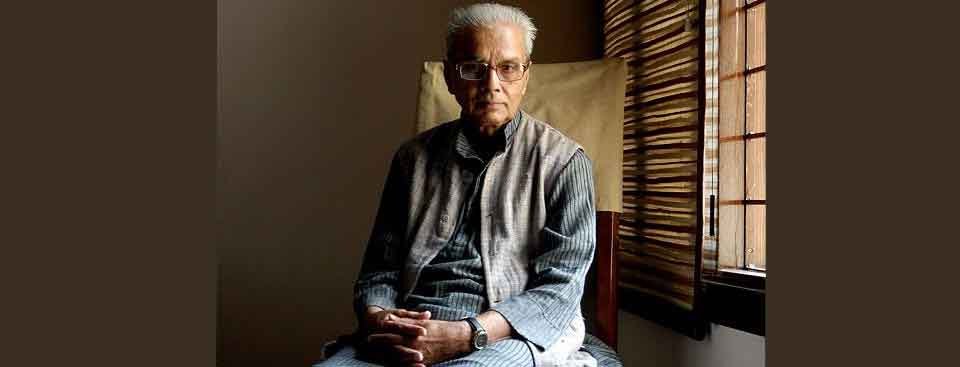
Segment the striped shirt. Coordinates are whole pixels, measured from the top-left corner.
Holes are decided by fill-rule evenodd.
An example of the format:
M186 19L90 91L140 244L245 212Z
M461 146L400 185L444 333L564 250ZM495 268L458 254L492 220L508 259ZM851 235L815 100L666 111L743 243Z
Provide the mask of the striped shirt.
M484 311L487 304L484 288L482 263L479 251L479 194L485 173L483 168L494 154L502 151L508 140L512 138L518 123L516 119L499 128L492 143L483 144L479 139L464 131L457 135L456 151L465 164L461 166L468 183L465 189L470 191L452 239L424 269L417 286L402 307L422 311L429 310L435 319L448 320L457 320L476 315ZM590 177L590 162L581 149L570 160L557 182L556 207L572 202L570 190L592 182L578 182ZM558 223L570 222L577 218L562 218L567 212L558 209ZM589 264L590 258L570 260ZM560 233L568 233L568 229L560 228Z
M558 324L566 325L572 317L579 317L578 307L583 293L584 279L591 263L595 245L593 182L591 163L583 151L579 150L566 162L553 186L546 189L547 222L541 232L540 250L530 258L529 271L531 275L527 290L491 307L484 288L483 266L478 247L480 223L478 207L486 164L513 138L520 118L516 118L499 129L494 144L481 144L466 131L462 130L457 134L455 149L461 160L462 176L467 178L460 189L466 198L458 216L453 236L432 261L424 267L411 294L403 300L399 299L395 284L398 280L398 271L364 271L378 266L368 266L367 261L383 261L370 258L369 248L356 288L355 306L360 313L365 306L375 305L387 308L398 307L431 311L435 320L458 320L492 309L502 314L519 336L543 349L559 337ZM403 204L391 201L391 188L409 178L398 176L392 166L371 239L384 238L377 230L389 228L390 216L384 213L402 212L407 209L392 207Z

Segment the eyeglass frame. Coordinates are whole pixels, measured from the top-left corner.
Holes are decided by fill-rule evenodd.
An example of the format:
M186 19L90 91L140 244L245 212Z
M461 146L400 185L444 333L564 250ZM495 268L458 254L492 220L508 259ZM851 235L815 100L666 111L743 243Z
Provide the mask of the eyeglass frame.
M462 80L473 81L479 81L484 80L484 78L476 79L469 79L464 76L460 66L468 63L472 64L483 65L486 70L483 74L489 75L489 71L491 67L490 63L486 63L474 61L463 61L454 64L454 67L457 71L459 76ZM514 82L522 79L532 64L532 60L529 60L525 63L521 63L522 71L520 75L517 79L509 80L505 80L500 74L499 68L494 67L495 73L500 82Z

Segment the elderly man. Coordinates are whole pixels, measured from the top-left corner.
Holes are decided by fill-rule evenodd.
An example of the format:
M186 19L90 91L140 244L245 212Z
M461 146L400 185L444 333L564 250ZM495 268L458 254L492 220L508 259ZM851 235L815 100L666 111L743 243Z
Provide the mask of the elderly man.
M597 360L581 349L584 339L584 324L579 305L595 246L595 210L591 164L579 144L519 109L528 82L535 28L530 18L517 8L494 4L478 4L452 11L448 29L445 74L447 87L462 108L460 118L422 133L400 147L394 157L355 289L355 306L360 326L358 332L336 344L321 366L424 365L451 366L500 365L509 366L561 365L594 366Z

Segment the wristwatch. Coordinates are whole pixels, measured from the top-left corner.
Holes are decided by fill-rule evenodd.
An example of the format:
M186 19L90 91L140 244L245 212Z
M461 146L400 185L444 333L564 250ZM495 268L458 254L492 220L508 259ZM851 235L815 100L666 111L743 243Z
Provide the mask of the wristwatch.
M477 319L473 317L468 318L464 319L470 325L472 332L472 336L470 345L473 351L477 351L482 349L487 346L488 338L486 331Z

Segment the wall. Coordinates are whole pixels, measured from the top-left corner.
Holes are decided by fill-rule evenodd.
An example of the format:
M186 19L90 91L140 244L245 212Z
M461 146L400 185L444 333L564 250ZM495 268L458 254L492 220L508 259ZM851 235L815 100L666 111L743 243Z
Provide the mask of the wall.
M412 133L418 77L423 60L441 60L446 17L450 9L468 1L220 1L220 53L221 119L219 127L218 216L221 231L218 243L219 271L218 358L221 366L303 366L318 357L320 344L355 327L351 311L352 287L393 149ZM521 6L533 17L542 31L532 55L536 62L592 60L600 55L600 7L596 1L540 1L505 2Z
M350 330L355 326L350 310L352 287L392 152L412 131L418 74L422 61L442 59L442 37L448 10L470 1L276 1L221 1L220 6L220 71L221 119L219 127L218 214L219 224L218 358L220 366L304 366L318 357L320 344ZM627 366L763 366L763 339L718 326L707 341L696 342L627 313L621 313L621 351ZM553 1L504 1L523 7L542 30L532 55L536 62L558 62L594 59L602 54L600 2L587 0Z
M765 338L713 323L707 336L704 341L697 341L628 312L621 311L619 317L619 334L620 354L626 366L722 367L760 367L765 365Z

